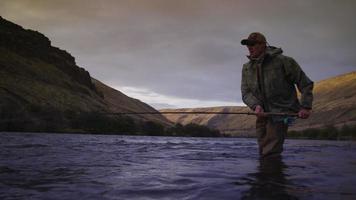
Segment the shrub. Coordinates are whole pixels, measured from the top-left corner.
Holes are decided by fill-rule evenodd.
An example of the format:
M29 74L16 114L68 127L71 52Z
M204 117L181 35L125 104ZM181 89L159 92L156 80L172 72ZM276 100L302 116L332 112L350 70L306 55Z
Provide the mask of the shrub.
M356 140L356 125L352 126L349 126L345 125L341 128L337 128L332 125L325 126L327 127L316 129L308 129L300 131L289 131L288 134L288 138L298 138L319 139L336 140L345 139L349 139Z

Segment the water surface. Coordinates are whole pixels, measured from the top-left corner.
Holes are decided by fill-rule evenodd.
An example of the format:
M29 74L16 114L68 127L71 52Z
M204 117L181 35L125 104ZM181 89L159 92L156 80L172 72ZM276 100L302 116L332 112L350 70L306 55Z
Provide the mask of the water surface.
M345 141L287 140L285 144L285 151L281 159L260 160L257 153L257 144L255 139L228 138L189 138L130 136L30 133L0 133L0 199L184 199L324 199L356 199L356 142Z

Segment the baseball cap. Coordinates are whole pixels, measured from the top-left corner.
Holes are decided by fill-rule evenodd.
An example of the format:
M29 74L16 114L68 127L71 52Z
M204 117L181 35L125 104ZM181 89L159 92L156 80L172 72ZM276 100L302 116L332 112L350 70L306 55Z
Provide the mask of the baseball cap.
M266 43L266 39L264 35L258 32L254 32L250 34L247 39L245 39L241 40L241 44L244 45L253 45L259 43Z

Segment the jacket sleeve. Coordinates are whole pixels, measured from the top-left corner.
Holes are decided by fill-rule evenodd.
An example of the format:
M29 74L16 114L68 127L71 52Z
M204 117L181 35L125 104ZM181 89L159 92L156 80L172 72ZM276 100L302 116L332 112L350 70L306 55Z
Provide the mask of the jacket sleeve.
M301 94L301 97L300 102L302 107L307 109L311 109L312 108L313 96L313 88L314 82L309 79L299 65L294 59L289 57L285 57L284 66L286 73L287 79L297 86L298 89Z
M248 81L247 72L246 74L245 66L244 66L242 71L241 86L242 99L245 104L251 109L254 110L257 105L262 105L261 103L253 94L250 87L249 87L247 83Z

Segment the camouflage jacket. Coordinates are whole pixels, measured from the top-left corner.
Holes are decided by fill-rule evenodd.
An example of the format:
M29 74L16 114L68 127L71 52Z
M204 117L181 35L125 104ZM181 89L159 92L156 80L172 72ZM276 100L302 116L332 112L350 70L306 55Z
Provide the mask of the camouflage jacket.
M249 63L243 64L241 86L242 98L244 103L253 110L258 105L262 106L265 112L298 112L301 107L308 109L312 109L313 93L312 95L313 86L313 82L307 77L298 64L293 58L282 55L282 49L274 47L267 47L265 54L258 59L250 59ZM300 91L301 95L300 101L298 101L296 87Z

